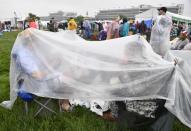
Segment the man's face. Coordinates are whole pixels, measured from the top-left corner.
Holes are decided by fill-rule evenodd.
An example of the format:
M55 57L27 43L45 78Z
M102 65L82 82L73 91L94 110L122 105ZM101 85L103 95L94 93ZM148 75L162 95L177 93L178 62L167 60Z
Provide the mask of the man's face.
M163 13L163 11L161 10L159 10L159 15L162 15Z

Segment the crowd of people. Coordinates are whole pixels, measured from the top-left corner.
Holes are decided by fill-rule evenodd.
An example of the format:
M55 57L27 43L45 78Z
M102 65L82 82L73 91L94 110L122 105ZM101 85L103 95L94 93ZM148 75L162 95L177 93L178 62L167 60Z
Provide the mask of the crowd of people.
M9 22L1 22L0 20L0 38L3 34L3 32L10 32L11 30L11 23Z
M59 28L67 29L74 31L84 38L88 40L106 40L118 38L123 37L130 35L139 33L141 35L146 36L146 38L150 43L154 51L162 57L164 57L167 52L170 48L173 50L191 50L191 45L189 36L191 31L184 24L178 26L174 25L172 26L172 19L166 15L167 7L163 7L159 9L159 15L156 20L151 30L143 20L140 24L139 22L133 23L129 22L127 18L118 16L111 21L103 22L90 22L89 20L85 19L79 23L76 22L74 18L70 18L67 24L58 24L53 17L48 24L48 30L53 32L57 32ZM104 119L113 120L117 117L124 117L122 112L125 111L129 112L133 112L137 115L135 116L140 119L144 117L154 120L156 125L151 125L153 130L157 130L157 126L164 126L160 128L165 128L165 130L169 130L172 128L173 116L166 109L162 114L163 119L160 119L161 111L159 108L164 110L164 106L165 100L158 100L136 101L125 101L115 102L95 101L91 105L89 101L73 100L60 100L59 102L60 108L66 111L71 110L71 105L87 105L88 102L91 108L95 108L91 110L99 110L97 114L102 115ZM30 27L34 28L38 28L35 21L30 21L27 28ZM169 44L170 36L176 38L176 40L172 42L172 45ZM0 21L0 34L2 31L2 24ZM127 119L131 117L127 115ZM128 107L132 107L131 109ZM159 115L155 113L159 113ZM168 120L168 122L164 122Z
M146 35L149 40L149 36L148 32L151 31L146 25L143 20L141 23L135 23L137 24L130 22L127 18L118 16L117 17L110 21L97 21L93 22L86 19L82 22L79 24L78 28L80 36L81 36L86 39L97 40L102 40L118 38L123 37L134 34L139 33L142 35Z
M67 24L65 23L64 29L75 30L82 37L87 40L105 40L123 37L130 35L137 34L139 34L145 37L149 43L153 46L153 47L156 52L155 47L155 45L158 46L163 44L157 43L156 44L156 40L150 40L151 38L151 31L156 30L154 29L156 24L153 25L152 30L145 24L144 19L141 23L137 22L131 23L133 22L129 22L127 18L118 16L119 17L117 17L111 21L104 21L102 22L98 21L92 22L86 19L85 19L79 23L76 22L75 19L71 18ZM177 27L176 28L176 24L172 24L172 19L166 15L162 15L167 17L169 22L166 21L168 25L168 30L171 33L167 32L167 34L161 34L158 32L160 34L156 34L156 36L159 36L164 35L163 38L166 35L170 37L165 41L158 41L164 43L170 43L167 41L172 40L171 45L167 44L165 45L169 47L161 47L160 51L167 49L178 50L182 50L182 49L186 50L190 50L190 43L191 39L190 34L191 36L191 31L190 27L185 25L186 24L181 24ZM53 23L54 26L51 27L58 27L55 21ZM55 30L56 29L51 29L49 30L54 32L59 30L57 29ZM71 27L72 26L70 24L75 25ZM156 47L156 48L160 48L158 47ZM152 42L155 41L154 43Z
M191 50L191 26L189 27L190 26L185 26L185 24L181 24L177 26L176 24L173 24L173 27L171 31L171 41L172 39L171 44L172 45L171 48L173 50Z
M154 100L138 101L124 101L112 102L94 101L92 105L91 102L86 101L74 100L61 100L60 103L61 108L66 111L70 110L72 105L86 105L90 105L90 109L97 113L99 115L101 114L104 119L111 120L115 120L116 117L123 119L125 114L126 118L125 119L133 122L128 126L135 126L137 123L137 119L141 123L141 118L143 123L146 121L152 120L151 125L152 130L157 130L158 126L164 130L171 130L173 121L175 117L165 109L164 106L165 100ZM167 10L166 6L159 9L159 15L156 20L151 30L146 25L143 20L140 24L129 24L126 18L122 18L118 17L111 22L106 25L103 24L99 31L98 36L98 40L105 40L128 36L133 29L134 33L138 33L141 35L146 35L149 30L151 34L150 43L154 51L163 58L170 48L174 50L190 49L187 46L189 42L188 33L184 28L181 29L179 34L178 33L176 37L179 35L178 39L175 44L170 45L169 41L171 36L170 35L172 27L172 18L166 15ZM91 23L86 19L81 25L84 27L81 27L82 31L81 32L86 39L90 39L92 32L92 27ZM99 38L100 34L104 34L103 37ZM91 105L92 106L97 109L91 109ZM134 116L135 121L132 120ZM175 66L177 63L175 60ZM132 115L131 113L135 113Z
M88 108L100 115L105 119L110 120L115 120L115 118L123 119L125 117L126 121L131 121L131 124L128 126L135 126L140 122L142 118L142 123L151 120L151 126L152 130L157 130L158 126L164 130L171 130L173 121L175 117L165 109L164 106L165 100L159 100L153 99L155 100L137 101L120 101L116 102L94 101L93 102L78 100L60 100L60 107L66 111L71 110L71 107L77 105L85 105L83 106L89 105ZM140 24L134 24L134 27L132 26L133 24L129 24L126 18L122 18L118 17L111 22L107 23L106 27L104 24L103 24L99 31L98 36L98 40L105 40L128 36L132 28L135 33L139 33L141 35L145 35L149 29L151 33L150 43L154 51L163 58L170 48L178 50L184 49L188 42L189 44L188 36L187 32L183 30L180 31L180 36L176 44L169 45L170 38L170 34L172 26L172 18L166 15L167 10L166 6L159 9L159 15L156 20L152 28L152 30L147 28L147 27L143 20ZM90 40L92 33L92 24L86 19L81 25L81 32L83 37ZM100 39L100 33L104 33L104 39ZM74 28L67 28L71 30L76 30L77 26Z
M139 34L145 37L148 42L151 43L150 41L151 37L151 31L152 29L146 25L144 19L140 22L136 21L133 21L124 17L119 16L109 21L90 21L86 18L82 21L80 21L76 22L74 18L70 18L68 21L64 22L58 22L56 19L52 18L50 20L48 24L47 22L47 29L52 32L57 32L61 29L65 30L69 29L70 30L76 30L77 34L78 34L82 37L87 40L104 40L118 38L128 36L128 35ZM181 50L183 49L190 50L191 32L191 25L188 25L184 23L179 23L178 25L175 21L174 23L169 23L172 25L170 29L170 36L171 44L172 44L170 48L174 50ZM24 24L24 29L33 27L34 28L39 28L39 23L36 21L25 21ZM1 36L4 29L6 28L10 30L10 24L6 24L0 23L0 36ZM178 44L180 44L186 47L187 48L175 48L175 46L181 46ZM72 27L68 24L73 24L76 26ZM180 40L185 39L184 42ZM182 37L186 37L187 38L182 38ZM154 21L153 24L154 26Z
M119 16L117 17L111 21L89 21L88 19L84 19L84 20L79 22L79 23L74 20L76 19L71 18L68 20L68 24L67 22L61 23L55 22L57 21L53 18L51 19L47 26L49 31L56 32L60 30L58 29L68 30L66 29L72 30L76 30L77 33L82 37L87 40L104 40L118 38L128 36L128 35L139 34L145 37L148 42L150 42L151 36L151 28L146 25L143 19L139 24L138 20L137 22L129 22L131 21L124 17L119 17ZM174 48L174 46L180 43L181 43L182 45L181 41L177 41L175 40L181 39L183 33L185 38L186 36L186 44L182 44L185 45L186 46L191 40L191 30L190 26L186 26L186 24L182 24L180 23L177 27L177 24L173 24L169 23L171 24L170 38L172 46L171 49L176 49L180 50L180 48ZM70 24L75 22L75 26L71 28ZM184 48L187 49L191 49L189 48ZM174 43L177 42L179 43Z
M71 18L68 21L68 23L66 22L61 23L57 22L56 21L54 18L51 19L47 25L48 30L54 32L60 31L58 30L60 29L67 30L67 29L71 30L68 27L68 25L70 21L71 20L75 21L76 25L77 25L75 29L78 34L85 39L90 40L102 40L111 39L128 36L129 35L140 33L142 35L146 35L146 37L149 41L150 37L151 29L148 27L147 26L143 20L141 23L137 22L137 23L130 22L130 20L124 17L117 16L116 18L113 18L113 20L101 21L89 21L88 19L84 18L84 20L79 22L76 22L75 19Z
M189 36L190 34L191 36L191 25L186 25L185 23L181 23L177 24L175 21L172 26L171 33L171 39L173 39L179 36L182 31L187 31Z
M3 34L2 35L3 28L3 26L0 20L0 38Z

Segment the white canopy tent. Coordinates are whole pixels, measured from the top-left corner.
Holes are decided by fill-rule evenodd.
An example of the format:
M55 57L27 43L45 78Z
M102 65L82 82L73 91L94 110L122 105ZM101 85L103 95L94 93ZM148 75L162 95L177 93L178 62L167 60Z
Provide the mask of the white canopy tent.
M189 17L181 15L175 14L176 13L167 12L167 15L171 16L173 20L180 22L184 22L188 24L189 23L191 23L191 17Z
M156 8L152 8L152 9L146 11L135 16L135 20L141 22L139 21L146 20L152 20L156 19L156 18L158 15L158 10ZM181 22L184 22L188 24L191 23L191 17L186 16L173 13L169 12L167 12L167 16L168 15L172 17L172 20L179 22L177 23Z

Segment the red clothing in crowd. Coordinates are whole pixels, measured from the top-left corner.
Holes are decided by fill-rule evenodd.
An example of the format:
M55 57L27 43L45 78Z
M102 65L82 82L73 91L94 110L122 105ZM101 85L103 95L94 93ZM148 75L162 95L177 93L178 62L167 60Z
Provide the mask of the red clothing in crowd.
M37 26L36 22L29 22L29 27L32 28L36 28L37 30Z

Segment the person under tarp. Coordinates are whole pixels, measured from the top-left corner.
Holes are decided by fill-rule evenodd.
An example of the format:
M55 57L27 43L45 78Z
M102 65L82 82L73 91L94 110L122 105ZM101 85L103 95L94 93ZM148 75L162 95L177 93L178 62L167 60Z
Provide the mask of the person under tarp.
M87 100L82 100L72 99L68 100L66 99L62 99L64 100L59 100L60 108L64 109L66 111L71 111L76 105L84 106L102 117L107 120L114 120L118 119L119 121L119 127L117 128L125 128L126 124L129 128L141 128L141 126L146 126L150 125L150 129L151 127L153 131L160 127L162 129L161 131L164 129L170 131L172 127L173 119L173 115L169 113L165 110L164 105L165 101L163 100L154 100L132 101L126 101L122 102L122 101L115 102L115 101L111 102L96 100L89 101ZM41 80L45 77L46 77L45 73L41 72L38 66L40 62L37 57L34 56L31 52L32 46L31 48L30 40L26 37L25 42L26 40L26 44L23 46L18 47L13 54L16 60L20 66L19 68L21 69L23 73L30 75L36 79ZM18 82L22 81L22 82L19 89L19 93L22 92L23 88L23 79L21 78Z
M191 76L191 71L184 68L184 65L186 68L186 62L180 60L180 64L174 65L174 58L172 55L167 61L163 59L153 51L151 47L144 38L138 35L129 36L111 40L101 41L87 41L72 33L68 33L71 31L66 31L55 33L42 31L34 29L29 29L27 30L31 35L27 41L32 41L29 48L33 56L37 57L38 63L38 67L44 76L43 78L37 79L32 74L34 73L22 73L17 66L14 55L11 55L10 80L10 101L4 101L1 105L7 108L11 109L17 97L17 93L18 89L17 84L19 78L24 78L24 90L38 96L59 99L67 99L86 100L91 101L95 100L108 101L131 101L157 99L166 99L165 106L169 111L175 115L185 124L191 127L189 123L191 120L186 114L190 114L190 101L191 95L189 90L191 84L188 78ZM17 38L13 47L12 54L21 46L24 47L25 43L25 38L19 35ZM111 105L109 109L113 110ZM127 110L131 109L129 105ZM139 105L136 102L135 105Z

